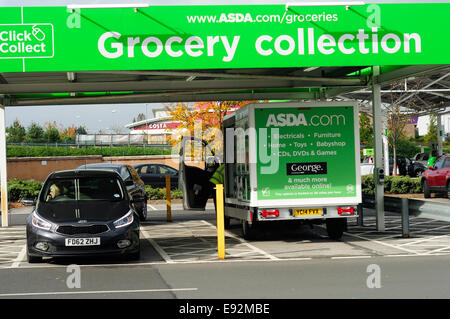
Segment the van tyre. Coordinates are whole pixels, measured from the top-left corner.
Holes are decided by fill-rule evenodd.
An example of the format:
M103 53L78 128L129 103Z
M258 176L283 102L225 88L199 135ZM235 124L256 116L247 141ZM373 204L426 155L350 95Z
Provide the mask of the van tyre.
M231 218L226 216L224 216L224 228L226 229L230 229Z
M422 183L422 187L424 194L424 198L430 198L431 196L431 192L428 184L426 180L425 179Z
M343 234L346 229L347 225L347 219L345 218L332 218L330 219L326 219L326 226L327 232L329 237L334 240L338 240L342 238Z
M256 229L256 225L254 223L251 225L245 220L243 220L242 223L242 234L243 238L247 240L251 240L255 238Z

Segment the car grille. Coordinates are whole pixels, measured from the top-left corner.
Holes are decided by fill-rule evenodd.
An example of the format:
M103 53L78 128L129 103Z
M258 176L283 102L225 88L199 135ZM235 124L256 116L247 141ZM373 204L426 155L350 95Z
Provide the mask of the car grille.
M103 224L99 224L95 225L79 226L67 225L63 226L59 226L56 231L59 233L68 235L87 234L99 234L105 232L109 230L108 226Z

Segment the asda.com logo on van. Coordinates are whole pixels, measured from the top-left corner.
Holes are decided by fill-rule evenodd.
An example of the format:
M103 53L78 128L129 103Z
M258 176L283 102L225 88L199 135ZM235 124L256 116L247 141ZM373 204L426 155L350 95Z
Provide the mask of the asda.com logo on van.
M6 24L0 25L0 59L29 58L49 58L54 56L54 39L53 24L43 23L41 24Z
M312 115L308 121L303 113L293 114L295 113L280 113L276 114L269 114L266 123L266 127L270 127L272 126L276 127L295 126L311 126L315 127L322 126L337 126L346 125L346 119L344 115L340 114L334 114Z

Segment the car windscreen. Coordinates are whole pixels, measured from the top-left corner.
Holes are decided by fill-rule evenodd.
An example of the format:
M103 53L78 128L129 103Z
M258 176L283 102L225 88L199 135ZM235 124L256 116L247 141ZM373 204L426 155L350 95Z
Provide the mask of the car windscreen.
M47 203L58 202L73 201L77 200L82 201L93 201L97 200L112 201L120 201L124 199L124 193L120 182L117 177L99 177L95 177L59 178L49 179L44 186L44 187L40 200Z

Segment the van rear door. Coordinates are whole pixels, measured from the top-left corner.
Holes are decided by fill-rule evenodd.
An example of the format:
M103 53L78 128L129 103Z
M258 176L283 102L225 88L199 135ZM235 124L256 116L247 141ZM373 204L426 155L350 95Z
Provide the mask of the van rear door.
M214 185L209 180L219 164L207 142L203 140L190 137L184 137L181 142L180 151L179 174L178 187L183 191L183 205L185 210L204 210L208 200L213 194Z

